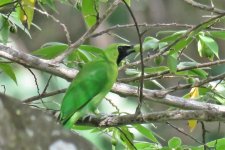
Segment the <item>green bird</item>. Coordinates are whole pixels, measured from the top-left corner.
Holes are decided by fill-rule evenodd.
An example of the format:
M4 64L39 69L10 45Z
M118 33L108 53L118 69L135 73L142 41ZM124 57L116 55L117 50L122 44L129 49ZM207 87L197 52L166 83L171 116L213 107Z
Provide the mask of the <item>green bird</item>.
M101 55L92 61L84 65L70 85L66 92L61 105L60 118L61 123L67 128L72 128L75 122L81 117L95 111L97 107L102 100L111 89L117 78L118 74L118 66L122 59L123 59L130 54L134 52L133 46L126 45L112 44L106 50L102 51Z

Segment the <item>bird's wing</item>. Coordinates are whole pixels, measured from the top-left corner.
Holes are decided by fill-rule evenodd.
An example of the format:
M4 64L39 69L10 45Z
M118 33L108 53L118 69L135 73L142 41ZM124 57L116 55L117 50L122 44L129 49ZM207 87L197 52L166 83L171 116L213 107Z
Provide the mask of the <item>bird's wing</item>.
M103 61L95 61L85 65L81 70L76 77L72 82L65 95L62 103L61 110L61 120L65 121L69 119L73 114L81 109L89 103L92 99L94 97L103 90L108 79L107 69L108 65Z

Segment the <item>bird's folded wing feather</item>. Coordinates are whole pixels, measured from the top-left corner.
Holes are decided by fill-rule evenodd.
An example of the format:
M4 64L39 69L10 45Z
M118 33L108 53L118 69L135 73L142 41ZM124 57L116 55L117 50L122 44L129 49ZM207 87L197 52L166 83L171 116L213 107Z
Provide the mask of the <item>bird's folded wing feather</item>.
M106 83L108 79L107 72L107 67L108 67L106 63L102 61L96 61L87 64L83 67L76 77L72 82L65 94L62 104L61 109L61 120L64 121L69 119L73 114L81 109L89 103L92 99L94 97L103 90Z

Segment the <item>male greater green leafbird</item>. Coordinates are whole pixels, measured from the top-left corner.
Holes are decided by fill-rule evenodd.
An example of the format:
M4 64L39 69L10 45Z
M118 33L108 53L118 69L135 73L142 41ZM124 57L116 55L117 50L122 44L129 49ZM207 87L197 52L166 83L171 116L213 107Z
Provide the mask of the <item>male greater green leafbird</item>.
M83 116L91 112L94 112L101 101L111 89L117 78L118 72L118 66L122 59L134 52L133 46L114 44L103 50L101 55L94 60L85 64L72 82L67 90L62 102L60 116L60 120L63 125L67 128L71 128L78 119Z

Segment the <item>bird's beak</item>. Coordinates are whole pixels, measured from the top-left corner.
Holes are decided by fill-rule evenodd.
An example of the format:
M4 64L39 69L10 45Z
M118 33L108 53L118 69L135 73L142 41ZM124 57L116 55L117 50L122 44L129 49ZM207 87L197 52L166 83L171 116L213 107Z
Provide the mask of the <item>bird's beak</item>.
M127 46L125 50L127 55L127 56L134 52L135 52L134 47L133 45L129 45L131 46Z

